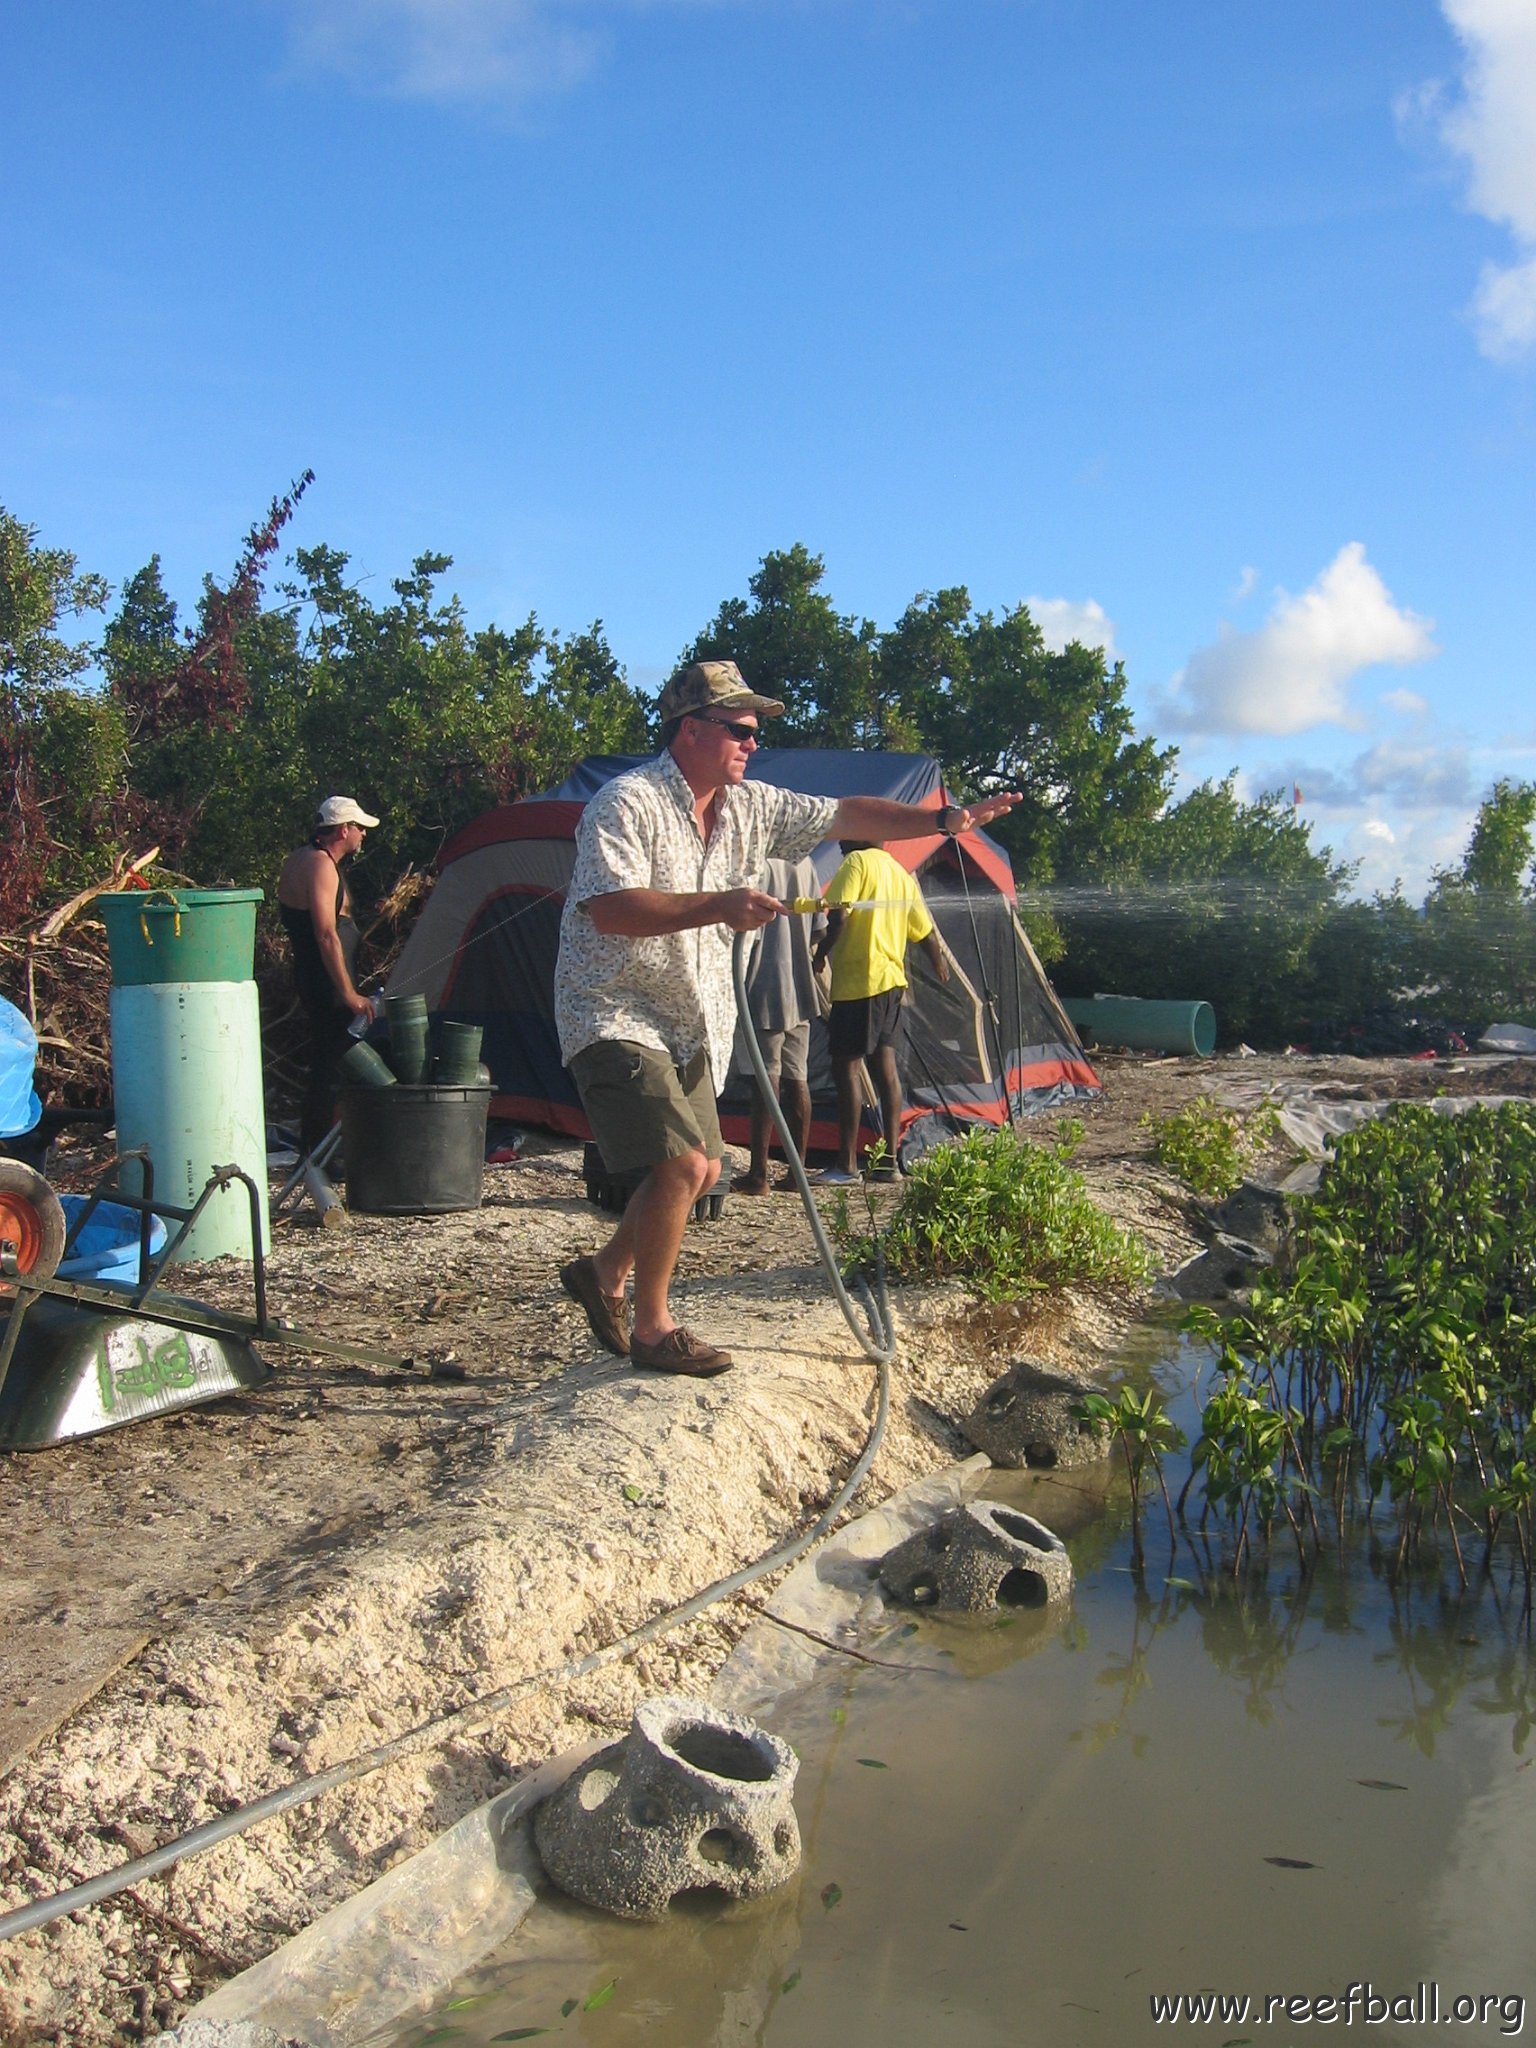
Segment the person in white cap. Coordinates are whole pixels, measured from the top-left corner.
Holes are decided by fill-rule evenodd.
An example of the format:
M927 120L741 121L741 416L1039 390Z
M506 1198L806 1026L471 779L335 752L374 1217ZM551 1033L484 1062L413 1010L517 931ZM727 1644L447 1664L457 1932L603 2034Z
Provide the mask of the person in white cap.
M330 796L320 804L310 841L287 856L278 880L279 913L291 947L295 987L310 1027L308 1078L301 1114L301 1144L307 1155L329 1129L333 1108L332 1068L348 1044L348 1030L355 1016L372 1013L372 1003L356 989L353 972L358 934L342 863L360 850L367 831L380 823L349 796Z
M560 1268L560 1283L584 1310L597 1341L638 1368L706 1377L731 1368L731 1354L675 1322L668 1296L689 1212L718 1179L723 1150L715 1102L729 1070L736 1020L731 964L733 934L761 929L787 912L787 905L756 885L770 858L797 862L825 837L897 839L970 831L1009 811L1021 800L1015 792L943 811L875 797L822 798L744 779L765 720L783 715L784 703L752 692L733 662L706 659L684 668L667 682L657 705L663 749L655 759L608 782L583 809L562 923L555 981L555 1010L563 1057L575 1081L589 1126L611 1174L645 1173L610 1241ZM624 1290L633 1273L633 1312Z

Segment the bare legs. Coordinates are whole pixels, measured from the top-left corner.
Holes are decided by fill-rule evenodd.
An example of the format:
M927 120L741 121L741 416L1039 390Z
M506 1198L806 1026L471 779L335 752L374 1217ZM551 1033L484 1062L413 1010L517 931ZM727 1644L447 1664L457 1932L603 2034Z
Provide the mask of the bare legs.
M749 1172L742 1186L745 1192L759 1193L766 1190L769 1150L773 1128L768 1107L759 1088L752 1098ZM808 1086L802 1079L783 1077L779 1083L778 1100L796 1149L803 1160L808 1145L812 1113L812 1102Z
M834 1055L833 1064L839 1111L839 1144L837 1164L841 1172L857 1172L857 1137L863 1094L859 1076L860 1060L856 1057ZM893 1161L899 1136L903 1097L894 1048L884 1044L866 1057L879 1102L887 1152Z
M868 1058L880 1104L886 1154L893 1167L899 1142L903 1097L894 1047L888 1044L879 1047Z
M698 1199L716 1185L721 1162L709 1159L702 1149L694 1149L655 1165L630 1199L616 1232L592 1258L604 1293L619 1296L631 1271L634 1275L633 1332L642 1343L650 1346L677 1326L668 1303L669 1289L691 1210Z

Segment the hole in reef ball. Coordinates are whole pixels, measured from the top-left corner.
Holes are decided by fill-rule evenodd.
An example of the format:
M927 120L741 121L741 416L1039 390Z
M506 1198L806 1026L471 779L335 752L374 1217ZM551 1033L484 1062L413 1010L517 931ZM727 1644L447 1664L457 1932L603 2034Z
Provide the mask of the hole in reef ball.
M707 1831L700 1839L697 1846L699 1855L705 1862L720 1865L734 1865L742 1860L742 1846L739 1839L731 1830L724 1828L714 1828Z
M650 1794L641 1794L634 1799L631 1805L631 1816L636 1825L649 1828L661 1825L666 1819L666 1808L660 1799Z
M669 1745L679 1757L696 1768L718 1776L742 1781L761 1782L770 1780L774 1774L773 1763L752 1740L734 1731L715 1727L705 1723L684 1724L668 1732Z
M1054 1444L1044 1441L1029 1444L1025 1446L1025 1460L1028 1467L1052 1468L1057 1464L1057 1454Z
M1014 1539L1040 1549L1050 1548L1053 1540L1048 1530L1041 1524L1027 1516L1004 1508L994 1510L994 1519L998 1528Z
M606 1800L618 1782L616 1774L603 1769L590 1770L581 1782L578 1792L579 1801L583 1809L588 1812L596 1811Z
M1014 1405L1016 1398L1015 1390L1005 1386L994 1390L987 1398L986 1405L988 1412L994 1415L1003 1415Z
M1040 1607L1046 1605L1048 1597L1045 1579L1041 1574L1015 1566L1005 1574L998 1587L997 1604L1004 1607Z
M938 1589L935 1581L927 1578L920 1578L913 1581L910 1588L910 1599L915 1604L932 1604L937 1598Z

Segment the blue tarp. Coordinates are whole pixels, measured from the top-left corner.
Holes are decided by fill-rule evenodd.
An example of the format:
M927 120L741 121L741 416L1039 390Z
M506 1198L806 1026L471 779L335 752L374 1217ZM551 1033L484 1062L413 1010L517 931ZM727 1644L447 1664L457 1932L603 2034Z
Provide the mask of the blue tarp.
M0 997L0 1138L19 1136L34 1129L41 1115L41 1103L32 1086L38 1042L32 1026L24 1014L5 998Z

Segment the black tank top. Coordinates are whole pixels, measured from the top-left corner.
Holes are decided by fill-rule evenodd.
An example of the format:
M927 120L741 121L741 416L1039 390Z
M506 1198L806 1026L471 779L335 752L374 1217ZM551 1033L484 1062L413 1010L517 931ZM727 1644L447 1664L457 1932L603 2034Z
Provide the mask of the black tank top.
M321 957L310 910L279 903L280 918L291 945L295 986L302 1000L310 1006L340 1005L340 998ZM348 977L352 980L359 935L354 919L343 910L346 889L338 866L336 877L336 928ZM309 843L322 851L317 838Z

